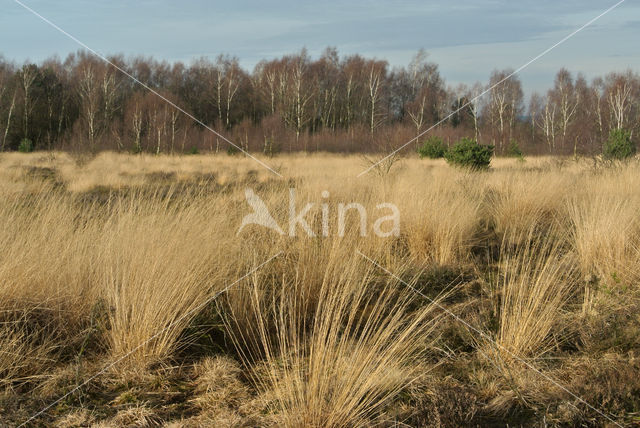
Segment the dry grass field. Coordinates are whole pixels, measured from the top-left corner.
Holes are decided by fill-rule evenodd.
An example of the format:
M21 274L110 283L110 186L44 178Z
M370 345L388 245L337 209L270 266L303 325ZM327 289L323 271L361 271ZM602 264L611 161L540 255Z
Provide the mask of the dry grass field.
M101 154L93 158L60 153L2 154L0 163L0 425L53 426L290 427L629 426L640 423L640 165L635 161L618 165L562 158L495 159L489 172L455 170L442 162L407 158L356 179L368 162L359 156L297 155L264 158L283 178L240 156L168 156ZM244 197L248 187L263 199L275 219L286 229L290 188L296 188L297 204L316 203L305 217L316 232L322 229L321 203L329 208L328 236L285 235L251 224L238 233L243 217L252 211ZM367 229L383 214L377 204L395 203L401 216L399 237L362 236L355 212L348 215L344 237L337 234L337 205L359 202L368 212Z

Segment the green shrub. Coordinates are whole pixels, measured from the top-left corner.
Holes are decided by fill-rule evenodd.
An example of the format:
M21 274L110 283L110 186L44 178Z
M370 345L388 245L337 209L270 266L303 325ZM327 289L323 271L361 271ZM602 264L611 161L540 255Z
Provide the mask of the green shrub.
M29 139L25 138L20 141L18 148L19 153L20 152L25 153L33 152L34 148L33 142Z
M445 155L448 149L441 137L432 136L425 141L417 150L421 159L427 157L433 159L443 158Z
M488 145L480 145L475 140L467 138L463 138L446 152L445 158L449 164L456 166L465 167L473 169L486 169L489 167L494 150L494 146Z
M227 155L232 156L236 155L240 153L240 149L237 147L233 145L229 145L227 148Z
M635 155L636 151L636 147L631 138L631 133L623 129L615 129L610 132L609 137L603 148L603 157L608 160L623 160Z
M514 157L522 159L524 155L518 144L516 140L512 139L508 148L507 152L507 156L512 157Z
M189 155L195 155L199 154L199 152L198 148L194 146L189 149L187 153Z

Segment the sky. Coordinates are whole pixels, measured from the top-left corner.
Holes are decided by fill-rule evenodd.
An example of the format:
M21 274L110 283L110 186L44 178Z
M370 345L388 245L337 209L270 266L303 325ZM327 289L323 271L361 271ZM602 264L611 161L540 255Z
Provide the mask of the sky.
M419 49L424 48L429 54L429 60L437 63L448 84L487 82L492 70L520 67L617 2L588 0L526 0L514 1L492 0L459 1L305 0L234 0L228 1L176 0L111 0L105 1L67 0L63 1L19 0L96 51L106 54L143 55L165 60L189 62L200 57L230 54L238 57L243 67L250 70L261 60L296 52L304 47L315 58L328 46L336 47L341 55L356 54L388 60L391 67L407 65ZM552 86L555 73L562 67L590 78L613 71L640 70L640 1L627 0L616 9L527 67L519 75L526 93L545 91ZM55 55L62 58L82 47L11 0L3 0L0 12L0 55L19 63L29 60L36 62Z

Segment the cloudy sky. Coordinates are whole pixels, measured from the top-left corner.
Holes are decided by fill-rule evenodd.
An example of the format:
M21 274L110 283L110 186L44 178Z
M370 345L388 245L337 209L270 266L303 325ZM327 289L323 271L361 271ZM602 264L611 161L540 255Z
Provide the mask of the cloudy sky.
M534 0L507 1L503 0L426 1L336 0L235 0L215 1L193 0L139 0L134 2L122 0L67 0L63 1L20 0L95 50L107 54L150 55L159 59L189 61L199 57L228 53L238 56L244 67L250 70L260 60L294 52L306 47L312 56L318 56L326 46L336 46L341 54L357 53L388 60L391 66L407 64L418 49L426 48L432 61L437 61L448 84L485 82L494 68L517 68L611 6L617 1L573 0L558 1ZM563 66L591 77L611 71L632 68L640 71L640 2L627 0L623 4L522 72L521 77L527 93L548 88L556 71ZM77 44L43 22L12 0L3 0L0 16L0 55L20 63L26 60L39 61L54 54L63 57L79 48Z

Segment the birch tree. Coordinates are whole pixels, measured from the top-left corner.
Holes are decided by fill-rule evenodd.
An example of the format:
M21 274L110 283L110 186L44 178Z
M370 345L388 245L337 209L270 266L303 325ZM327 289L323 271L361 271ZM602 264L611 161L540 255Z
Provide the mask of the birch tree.
M523 109L523 93L520 81L515 75L508 78L512 73L511 69L510 70L494 71L491 76L489 86L492 88L489 94L489 102L487 103L485 112L490 121L492 128L497 130L498 138L495 138L495 131L494 134L494 143L499 153L503 153L507 143L512 137L515 122L522 113Z
M368 78L367 83L369 106L369 127L371 135L373 136L375 130L380 124L384 122L384 118L383 114L380 110L382 98L382 90L386 74L386 69L387 65L386 61L380 61L370 60L368 66Z
M94 149L97 135L98 135L98 118L100 106L100 89L96 77L96 73L93 64L87 64L80 72L80 76L78 82L78 93L80 101L81 116L86 127L89 148Z
M634 104L637 103L638 91L638 79L630 71L624 74L618 73L612 73L606 77L606 99L608 106L610 117L610 129L630 129L634 126L630 122L632 121Z
M29 124L31 116L35 103L33 96L33 88L39 73L38 67L34 64L32 64L23 66L19 74L19 81L21 86L23 98L23 138L29 138L30 132Z
M557 128L560 134L560 142L561 150L563 150L566 144L569 129L575 118L580 101L580 97L575 88L573 78L568 70L562 68L556 75L553 89L549 91L548 102L554 104L553 109L553 118L558 120Z

